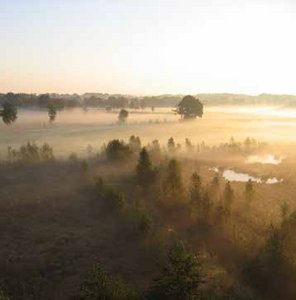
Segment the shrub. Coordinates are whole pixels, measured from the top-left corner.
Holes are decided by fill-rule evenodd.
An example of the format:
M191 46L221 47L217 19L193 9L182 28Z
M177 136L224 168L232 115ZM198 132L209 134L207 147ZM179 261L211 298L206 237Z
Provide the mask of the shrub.
M131 155L131 151L128 145L127 146L124 142L117 139L114 139L107 144L106 149L106 155L108 160L111 161L117 161L124 160L128 159Z
M91 300L129 300L138 299L136 293L124 283L120 280L114 279L106 273L103 269L100 264L96 264L90 273L84 281L81 286L80 299Z

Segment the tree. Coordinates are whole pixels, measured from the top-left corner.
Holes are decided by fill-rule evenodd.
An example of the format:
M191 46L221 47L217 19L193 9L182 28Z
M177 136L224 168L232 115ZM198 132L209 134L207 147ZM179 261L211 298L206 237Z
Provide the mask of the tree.
M137 178L138 182L141 184L147 184L152 182L155 177L155 171L152 167L152 164L148 153L145 147L143 147L139 155L139 158L138 163L136 168Z
M182 179L180 167L178 163L175 159L171 159L168 164L166 177L164 181L164 190L166 197L171 197L175 199L181 195L183 191L183 188Z
M127 110L123 109L121 109L119 113L118 118L120 123L124 123L125 122L127 118L129 113L128 112Z
M0 115L2 118L3 122L7 125L11 124L13 122L17 119L17 108L12 103L8 102L4 102L0 111Z
M255 191L253 185L253 183L251 179L250 178L246 184L245 189L245 198L247 202L248 203L249 203L254 199Z
M234 194L233 189L232 189L229 181L227 181L224 191L223 195L225 208L225 212L228 214L230 214L231 210L232 202L233 204Z
M189 191L191 203L198 209L200 209L201 201L201 179L199 175L195 172L194 172L191 177L191 186Z
M141 142L140 137L133 135L131 137L130 135L129 141L129 145L130 149L134 152L137 152L141 150Z
M161 275L155 279L155 284L150 290L148 298L156 300L186 300L195 299L198 295L198 288L201 282L202 282L200 268L200 263L198 257L189 253L182 242L177 242L169 251L166 264L163 269Z
M202 197L201 202L201 210L203 218L203 219L207 221L212 207L212 202L210 198L208 190L207 192L206 190Z
M127 146L124 142L117 139L114 139L109 142L106 147L106 155L108 160L112 161L116 161L125 160L130 157L131 153L132 153L128 145Z
M48 105L48 112L49 120L51 123L56 119L57 111L56 107L52 104L52 103Z
M87 300L95 300L99 299L106 300L129 300L138 299L136 293L120 280L114 279L106 273L103 269L100 264L96 264L90 273L84 281L81 287L80 292L81 296L80 299Z
M174 153L176 149L175 141L174 141L173 137L172 137L168 139L168 143L167 144L168 150L170 153Z
M200 100L190 95L188 95L184 97L178 105L176 111L176 113L180 114L182 119L185 119L196 118L197 116L201 118L203 114L203 105Z
M191 142L190 139L186 138L185 141L185 145L188 152L193 152L191 151L195 148L194 147Z
M216 173L211 183L211 187L212 191L216 191L219 187L220 184L219 175L220 174Z

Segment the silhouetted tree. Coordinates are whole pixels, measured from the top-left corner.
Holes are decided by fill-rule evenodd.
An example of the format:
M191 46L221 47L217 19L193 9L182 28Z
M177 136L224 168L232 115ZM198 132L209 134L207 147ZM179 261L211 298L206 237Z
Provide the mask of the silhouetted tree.
M117 139L113 140L112 140L107 144L106 149L106 155L108 160L113 161L125 160L129 158L131 155L131 151L128 145L127 146L124 142Z
M134 152L137 152L141 150L141 142L140 137L133 135L131 137L130 135L129 141L129 145L130 149Z
M168 149L168 150L170 153L174 153L176 151L176 147L175 142L173 138L174 137L169 138L167 145Z
M155 171L152 166L150 158L148 152L147 152L145 147L143 147L139 155L139 158L138 163L136 168L137 178L138 182L143 185L151 183L155 178Z
M176 112L181 115L181 118L187 119L192 118L196 118L197 116L201 118L203 114L203 105L200 101L200 100L190 95L188 95L184 97L178 105Z
M183 187L181 173L180 167L178 163L175 159L171 159L168 164L167 171L163 186L164 187L165 197L179 198L183 191Z
M56 119L57 111L56 107L52 104L52 103L48 105L48 112L49 120L51 123Z
M203 219L207 221L209 217L210 212L212 207L212 202L210 198L209 193L208 191L205 191L202 197L201 202L201 210Z
M285 200L285 202L281 204L280 209L281 207L281 211L282 221L285 221L286 220L288 216L290 211L290 207L288 203Z
M8 102L4 102L0 111L0 116L1 116L4 123L8 125L15 121L17 118L17 108L12 103Z
M195 172L194 172L191 177L191 185L189 191L191 204L195 206L198 210L200 210L202 193L201 186L201 179L199 175Z
M155 279L155 285L151 288L148 299L161 300L186 300L195 299L198 295L198 290L199 286L202 281L201 276L200 265L198 257L189 253L182 242L177 242L170 250L168 254L167 263L163 269L161 275Z
M254 199L255 191L253 185L253 183L251 179L249 179L245 186L245 198L247 202L248 203L249 203Z
M225 212L228 214L230 214L233 201L234 197L234 193L229 181L227 181L224 191L223 195L225 208Z
M193 152L191 151L195 148L194 147L191 142L187 137L185 140L185 145L188 152Z
M127 118L129 113L128 112L127 110L123 109L121 109L118 116L119 122L123 123L125 122Z
M217 173L216 173L211 183L210 188L213 193L215 193L219 188L220 182L219 178L219 174Z

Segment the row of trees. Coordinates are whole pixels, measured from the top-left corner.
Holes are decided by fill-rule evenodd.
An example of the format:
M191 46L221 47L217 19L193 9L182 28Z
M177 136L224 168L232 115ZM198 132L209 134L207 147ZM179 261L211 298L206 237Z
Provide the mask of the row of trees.
M177 108L174 112L181 115L181 118L187 119L191 118L202 117L203 113L203 106L201 102L197 99L192 96L185 96L179 104ZM2 108L0 111L0 115L2 119L5 124L10 124L17 119L17 106L11 101L6 101L2 104ZM57 114L57 110L60 109L56 102L51 100L47 97L40 96L40 102L43 108L47 107L48 111L49 121L52 122L55 120ZM128 116L128 111L122 108L119 113L118 118L120 123L124 123ZM121 106L116 106L116 105L112 107L123 107ZM115 104L118 99L116 98Z

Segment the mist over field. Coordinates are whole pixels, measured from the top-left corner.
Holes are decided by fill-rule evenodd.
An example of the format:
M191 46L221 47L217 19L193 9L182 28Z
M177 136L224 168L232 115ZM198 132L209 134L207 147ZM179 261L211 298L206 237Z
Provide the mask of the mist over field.
M295 54L296 2L292 0L82 0L0 0L0 300L296 300L296 240L296 109Z
M172 135L180 143L184 142L185 138L189 138L195 143L202 142L211 145L227 142L232 137L242 140L248 137L252 137L264 142L283 143L295 143L294 134L296 123L296 109L273 106L230 106L206 106L203 120L184 122L172 111L174 107L158 107L153 111L149 108L135 110L130 108L129 118L124 125L118 124L117 116L119 108L107 113L105 109L95 108L90 108L86 111L81 108L74 108L58 112L58 117L54 124L48 124L47 119L47 111L20 109L18 113L19 121L11 126L0 125L1 130L0 135L1 140L0 149L2 157L6 156L8 146L20 146L28 141L41 143L47 142L54 147L56 154L60 157L65 157L74 152L85 157L87 153L87 147L90 145L98 149L111 139L118 138L127 141L130 136L134 134L142 137L143 142L146 143L157 138L163 146Z

